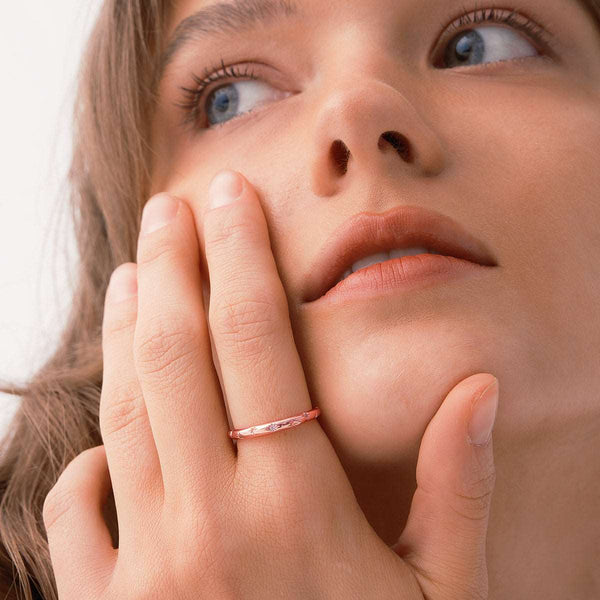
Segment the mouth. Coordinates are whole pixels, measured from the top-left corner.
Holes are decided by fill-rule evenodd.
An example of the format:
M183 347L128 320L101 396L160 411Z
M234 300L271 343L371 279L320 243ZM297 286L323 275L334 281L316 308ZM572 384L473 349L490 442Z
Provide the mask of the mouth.
M498 266L496 259L486 245L449 217L433 211L414 206L401 206L382 214L360 213L352 217L330 238L313 264L305 281L303 302L308 303L316 301L343 280L358 270L366 269L373 264L406 256L422 254L434 254L461 259L482 266Z

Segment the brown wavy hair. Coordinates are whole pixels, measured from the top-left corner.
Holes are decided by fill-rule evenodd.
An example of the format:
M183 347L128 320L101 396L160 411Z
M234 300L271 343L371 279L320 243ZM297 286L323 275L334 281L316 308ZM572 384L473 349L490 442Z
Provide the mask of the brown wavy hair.
M67 322L54 353L24 386L1 382L0 391L20 397L20 405L0 446L0 599L54 600L58 598L42 515L43 501L69 462L84 450L102 444L99 423L99 408L103 369L101 331L105 293L112 271L123 262L135 262L141 211L149 193L151 167L150 126L156 99L158 56L162 49L161 37L170 3L165 0L106 0L103 5L86 46L78 73L77 90L73 113L73 155L68 175L70 212L74 223L79 259L76 284ZM110 493L108 513L114 517L114 496Z
M99 422L99 407L103 372L101 331L105 293L112 271L123 262L135 262L141 211L149 193L152 162L150 126L155 108L159 57L165 41L161 39L172 1L164 0L105 0L85 50L78 75L78 85L74 111L73 157L68 176L71 215L74 223L79 256L78 277L68 320L54 353L25 386L3 382L0 391L20 397L20 405L0 446L0 593L2 600L54 600L58 598L42 515L43 501L69 462L86 449L102 444ZM118 543L114 497L111 491L105 515L116 548ZM581 0L596 22L600 27L600 0Z

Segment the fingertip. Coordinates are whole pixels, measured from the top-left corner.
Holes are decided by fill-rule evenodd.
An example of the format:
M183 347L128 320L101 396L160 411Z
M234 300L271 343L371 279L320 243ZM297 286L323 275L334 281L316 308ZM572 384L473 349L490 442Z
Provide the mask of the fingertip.
M140 227L140 239L166 226L176 219L180 206L179 199L170 194L161 192L150 198L146 203L144 207Z
M208 194L208 210L212 210L232 203L242 197L245 188L244 179L241 174L236 171L228 169L223 169L214 176L210 184Z
M106 297L108 303L115 304L121 302L137 295L138 290L137 281L137 267L136 263L128 262L120 265L115 269L111 275L109 282Z
M476 446L487 446L491 440L492 432L495 422L497 411L499 395L499 383L498 379L492 376L492 380L488 384L475 398L472 404L468 425L468 440L471 445Z

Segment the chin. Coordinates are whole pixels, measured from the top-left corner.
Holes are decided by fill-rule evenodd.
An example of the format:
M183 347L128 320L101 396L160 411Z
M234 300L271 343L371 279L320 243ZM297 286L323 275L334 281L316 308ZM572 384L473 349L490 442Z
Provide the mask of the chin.
M321 408L320 422L337 451L347 459L369 463L388 463L406 460L413 456L429 423L452 388L463 379L478 372L489 372L502 379L504 351L496 344L489 344L490 329L471 319L469 323L456 319L431 319L388 327L370 333L346 331L342 339L319 337L320 344L313 351L310 364L318 367L306 370L313 405ZM493 336L503 338L499 331Z

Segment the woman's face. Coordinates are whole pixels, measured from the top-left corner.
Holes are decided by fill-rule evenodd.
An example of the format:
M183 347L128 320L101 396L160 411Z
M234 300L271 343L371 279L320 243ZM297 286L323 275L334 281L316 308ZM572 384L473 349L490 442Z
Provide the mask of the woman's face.
M293 330L314 405L322 409L320 421L345 464L392 464L415 455L425 429L451 387L470 374L487 371L499 377L502 398L494 438L510 451L518 440L531 439L582 415L597 396L587 392L598 388L598 343L600 339L600 36L590 15L578 2L562 0L523 0L514 21L532 20L549 44L511 23L469 22L457 30L448 27L465 14L458 4L440 0L301 0L298 8L261 25L219 34L189 33L168 63L159 87L160 102L153 124L155 157L152 192L167 191L186 199L193 208L202 247L202 216L210 181L219 170L229 168L241 172L257 190L268 223L272 249L288 299ZM451 217L489 248L498 266L469 277L340 305L303 304L303 286L311 266L339 226L359 212L381 213L402 205L416 205ZM215 5L207 0L178 0L166 36L171 41L180 22ZM194 97L180 88L195 89L194 79L222 70L227 66L226 78L210 83L193 116L176 104L194 104ZM410 163L380 136L391 131L404 136L417 159ZM350 154L343 170L336 166L340 141ZM231 69L247 76L234 79Z

